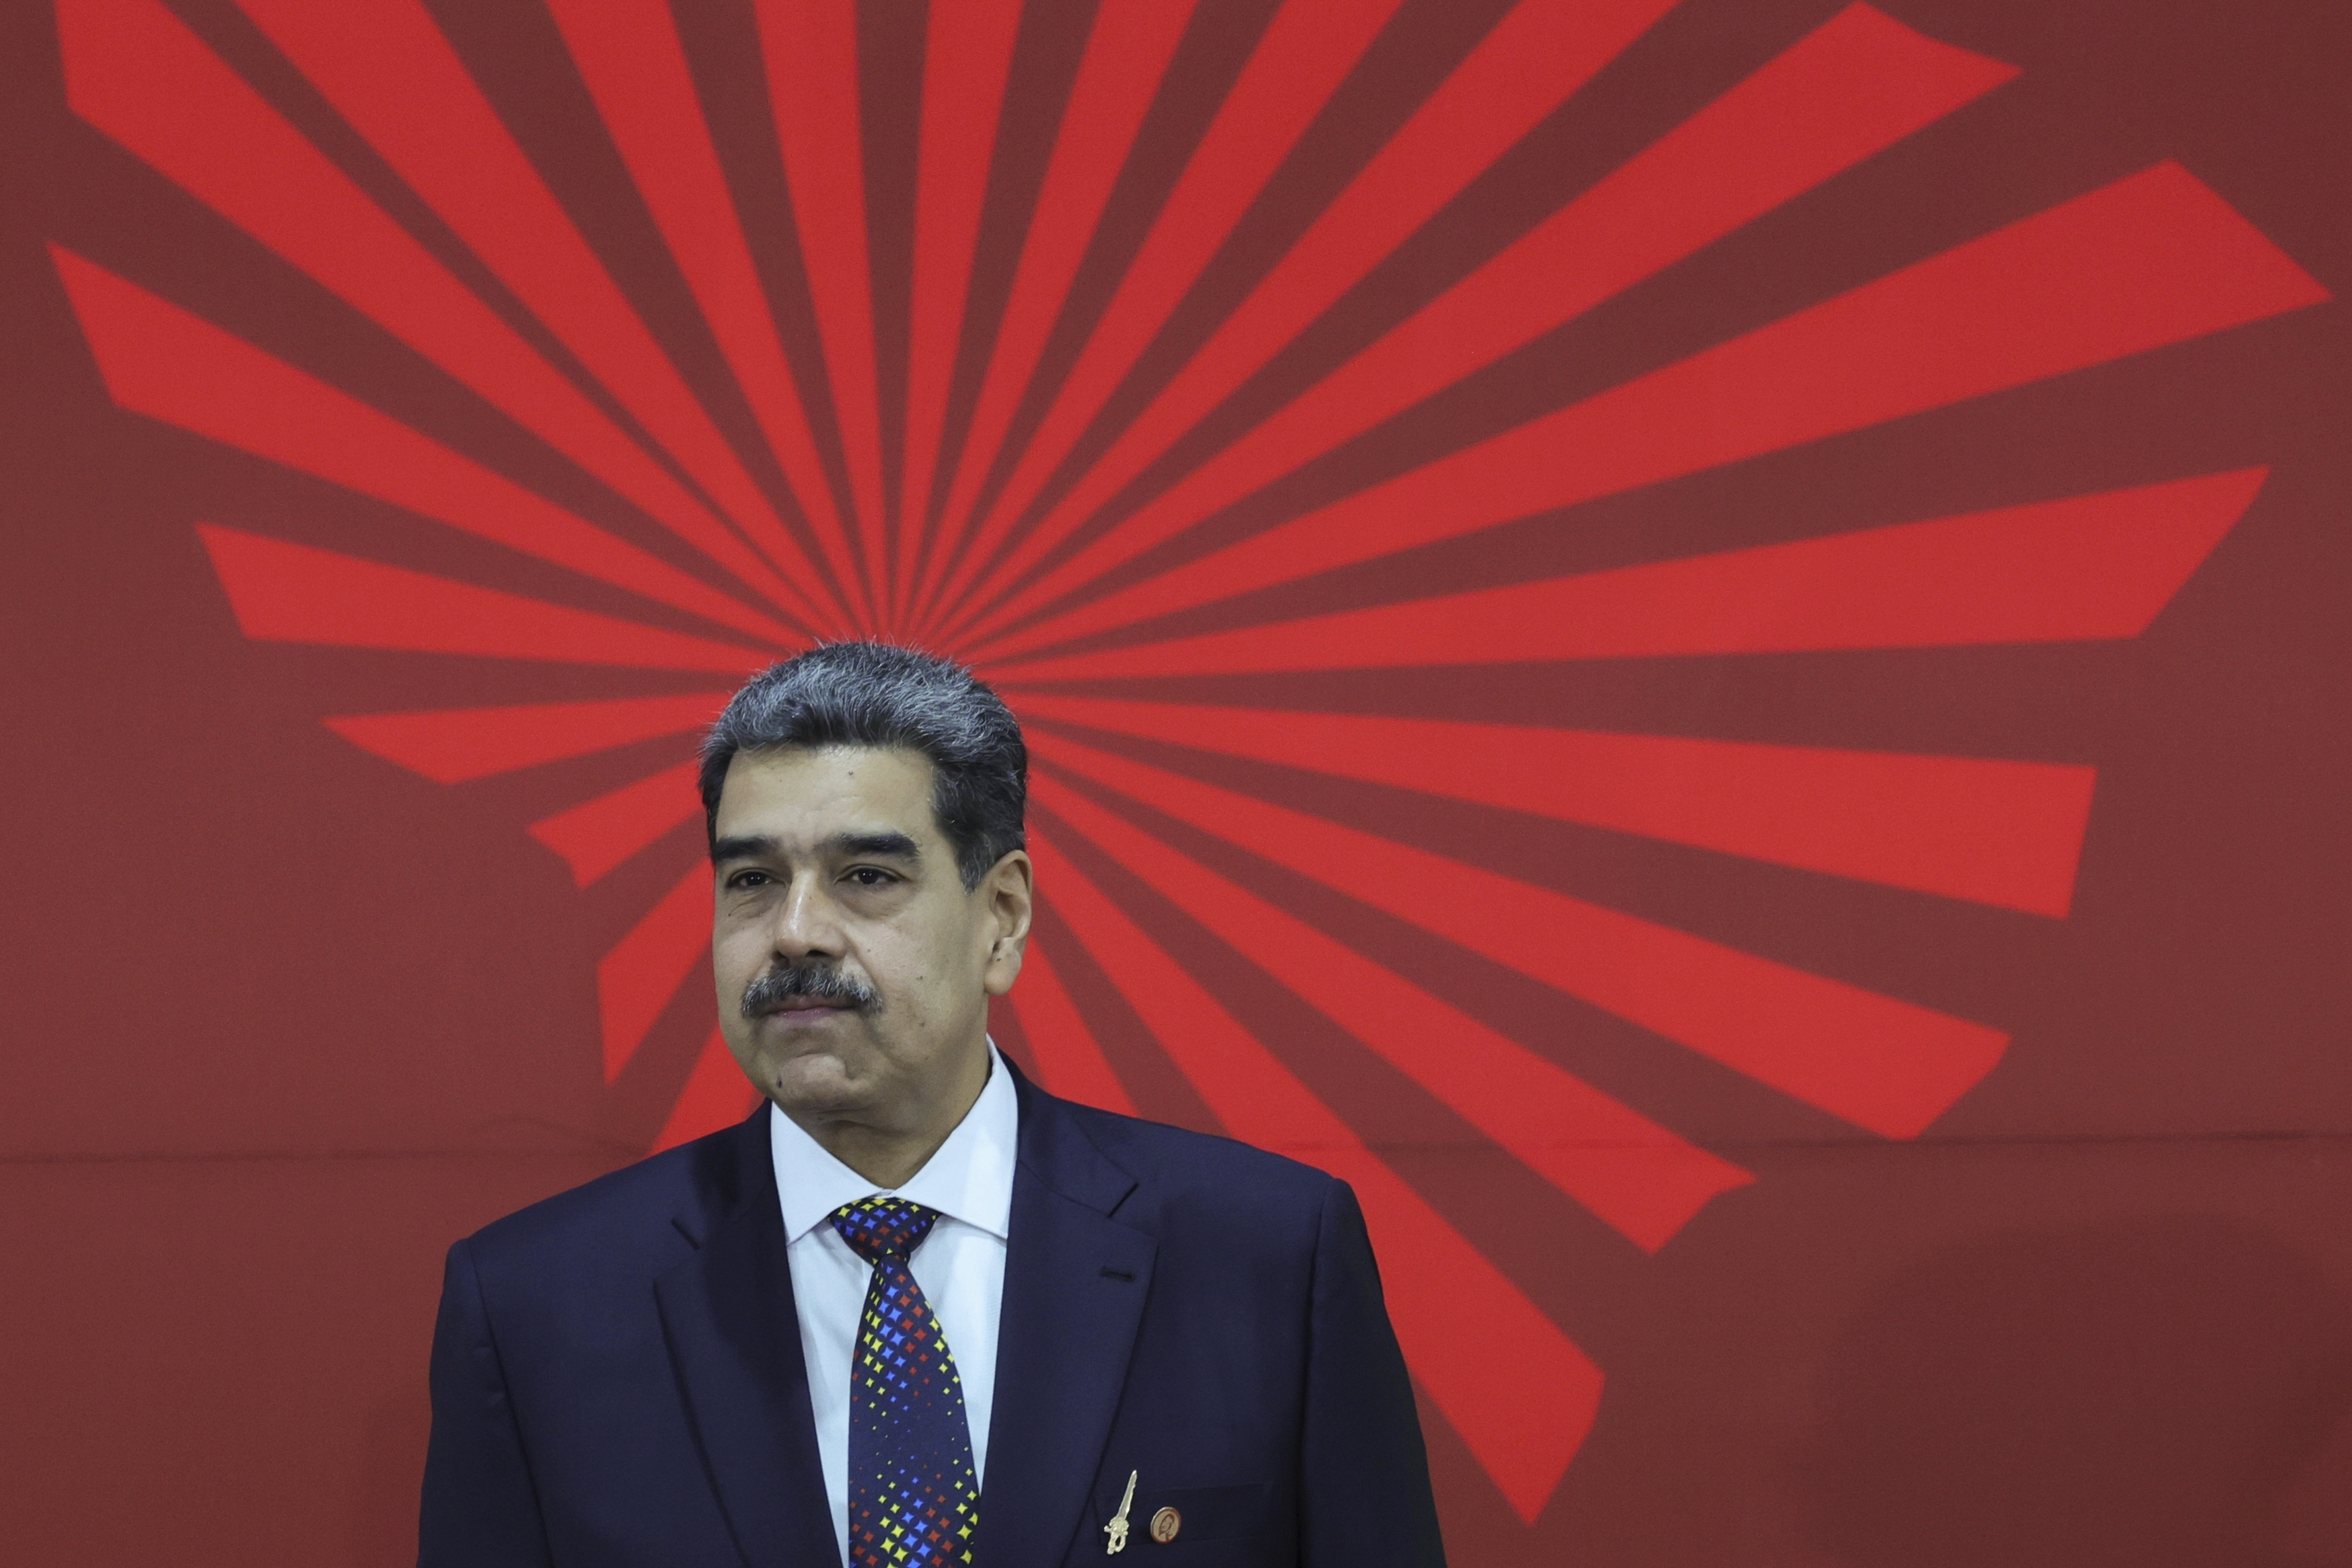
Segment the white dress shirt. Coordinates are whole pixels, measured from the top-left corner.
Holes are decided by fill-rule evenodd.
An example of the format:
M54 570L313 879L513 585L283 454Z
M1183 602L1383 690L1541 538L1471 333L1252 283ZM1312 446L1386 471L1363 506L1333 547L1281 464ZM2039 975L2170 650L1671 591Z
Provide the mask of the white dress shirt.
M840 1207L876 1196L895 1196L938 1211L940 1218L909 1259L910 1269L940 1325L961 1381L975 1470L983 1483L1017 1141L1018 1106L1011 1079L990 1042L990 1076L972 1108L919 1173L894 1192L877 1186L836 1159L779 1109L771 1105L772 1149L820 1458L837 1542L847 1562L849 1407L854 1348L873 1268L844 1241L828 1220Z

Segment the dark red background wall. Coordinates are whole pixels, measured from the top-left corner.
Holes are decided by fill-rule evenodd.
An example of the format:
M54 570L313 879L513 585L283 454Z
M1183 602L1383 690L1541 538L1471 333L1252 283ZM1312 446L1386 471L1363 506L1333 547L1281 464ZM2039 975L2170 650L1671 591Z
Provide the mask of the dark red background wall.
M2274 0L1885 0L1873 16L2016 72L1105 582L1134 584L2170 160L2275 274L2267 304L2142 351L1673 473L1025 653L948 643L1003 679L1042 736L1326 820L2006 1037L1997 1062L1915 1137L1804 1103L1662 1034L1063 764L1038 814L1052 855L1041 933L1067 1009L1032 989L1002 1038L1062 1083L1316 1155L1315 1127L1265 1097L1303 1083L1437 1229L1383 1240L1392 1291L1441 1300L1461 1240L1606 1378L1596 1416L1426 1408L1456 1562L1846 1564L2352 1563L2352 27L2339 6ZM725 1082L696 1079L712 1008L610 958L692 864L697 829L664 806L641 851L584 881L524 829L676 765L680 733L441 784L321 724L340 716L637 698L723 688L732 677L625 661L479 656L440 643L268 631L270 582L329 622L357 615L312 584L272 578L259 589L208 556L199 523L740 645L738 634L421 519L397 504L191 431L117 384L151 351L163 381L187 367L68 297L56 246L737 595L774 610L67 104L58 18L12 0L1 40L0 310L5 310L5 1032L0 1032L0 1556L24 1563L392 1563L413 1552L424 1357L446 1243L733 1106ZM1289 667L1150 653L1175 638L2202 476L2268 470L2138 631L1714 650L1663 631L1649 656L1297 655L1340 637L1300 634ZM1556 731L2006 761L2096 770L2068 899L2039 912L1680 838L1503 789L1404 780L1362 729L1322 765L1229 756L1151 716L1170 704L1498 727L1536 776ZM1674 7L1230 401L1100 530L1319 381L1550 214L1841 15L1832 0L1696 0ZM457 56L800 542L817 550L730 366L541 5L432 5ZM1407 1040L1401 1057L1267 956L1282 916L1754 1178L1692 1206L1653 1252L1536 1172L1576 1138L1505 1147L1493 1090L1437 1082L1465 1047L1443 1029ZM1098 452L1308 228L1507 7L1408 0L1112 400ZM825 284L797 253L749 5L680 7L684 47L845 514L857 507L857 433L826 406ZM175 16L562 373L627 411L230 0L65 6L100 76L158 16ZM1276 7L1202 0L1012 413L1017 455ZM857 6L882 468L897 482L905 452L925 10L919 3ZM982 402L991 334L1094 13L1036 2L1023 20L943 415L950 457ZM1953 354L2003 352L2052 289L2089 309L2191 266L2163 225L1959 299L1921 295L1855 362L1898 373L1948 304ZM1263 901L1187 910L1118 832L1141 831ZM2138 570L2130 552L1991 589L2062 608ZM884 552L945 549L946 479L926 507L889 494ZM1202 1054L1205 994L1291 1078ZM1496 1449L1573 1452L1556 1486L1498 1479ZM202 148L222 124L168 108L155 120ZM1576 449L1512 471L1535 495ZM616 1049L615 995L651 998Z

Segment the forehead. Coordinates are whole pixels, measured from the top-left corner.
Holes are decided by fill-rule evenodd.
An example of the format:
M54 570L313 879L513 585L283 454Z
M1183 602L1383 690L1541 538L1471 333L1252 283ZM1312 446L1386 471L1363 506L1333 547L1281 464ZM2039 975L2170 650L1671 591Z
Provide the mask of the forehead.
M731 760L722 786L715 826L719 837L769 836L789 842L813 843L847 832L898 831L922 842L937 834L931 802L935 769L928 758L912 748L851 747L793 747L738 753Z

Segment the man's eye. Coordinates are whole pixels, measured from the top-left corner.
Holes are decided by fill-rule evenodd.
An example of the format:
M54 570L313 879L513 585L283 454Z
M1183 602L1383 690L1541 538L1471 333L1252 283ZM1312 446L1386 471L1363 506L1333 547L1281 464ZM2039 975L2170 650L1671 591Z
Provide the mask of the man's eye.
M870 888L883 886L896 880L889 873L875 867L856 867L848 873L860 886Z
M767 884L772 879L764 871L746 870L732 873L727 880L727 885L731 889L749 889Z

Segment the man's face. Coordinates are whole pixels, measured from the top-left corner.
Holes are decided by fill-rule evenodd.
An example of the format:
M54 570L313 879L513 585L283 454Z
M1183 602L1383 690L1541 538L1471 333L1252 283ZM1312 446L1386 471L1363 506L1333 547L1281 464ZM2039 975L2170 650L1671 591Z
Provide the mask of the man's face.
M1025 853L1008 854L969 893L931 806L934 769L927 758L910 749L838 747L739 753L729 767L716 818L714 964L722 1030L735 1058L761 1090L810 1131L845 1125L894 1137L946 1130L965 1112L985 1079L986 998L1007 990L1018 970L1029 917L1030 868Z

